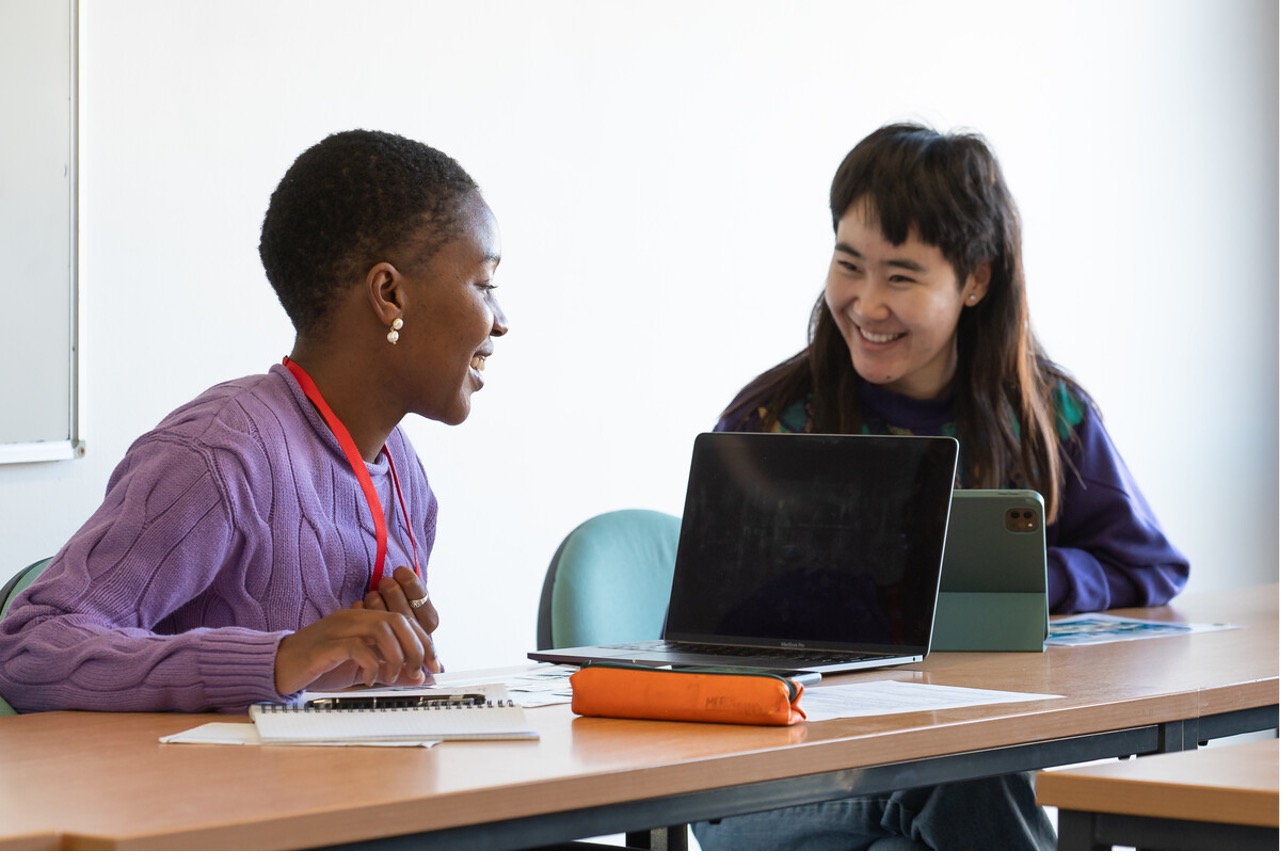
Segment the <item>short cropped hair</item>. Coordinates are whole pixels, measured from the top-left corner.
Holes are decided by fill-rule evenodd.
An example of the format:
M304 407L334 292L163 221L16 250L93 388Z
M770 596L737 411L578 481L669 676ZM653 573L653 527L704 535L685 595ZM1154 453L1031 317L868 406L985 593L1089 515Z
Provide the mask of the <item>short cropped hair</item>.
M298 333L313 333L325 324L337 296L377 263L411 251L414 257L393 262L400 265L423 264L457 233L463 200L479 190L475 182L454 159L425 144L388 132L353 130L331 135L300 154L272 194L261 231L259 253L268 279Z

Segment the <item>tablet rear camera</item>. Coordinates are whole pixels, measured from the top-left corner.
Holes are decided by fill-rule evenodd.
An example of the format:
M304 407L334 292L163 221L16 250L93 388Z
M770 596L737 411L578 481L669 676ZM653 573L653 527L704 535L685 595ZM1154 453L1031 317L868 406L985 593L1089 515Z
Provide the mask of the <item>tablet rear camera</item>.
M1007 511L1005 519L1006 530L1017 532L1032 532L1038 529L1038 521L1033 510L1026 508L1012 508Z

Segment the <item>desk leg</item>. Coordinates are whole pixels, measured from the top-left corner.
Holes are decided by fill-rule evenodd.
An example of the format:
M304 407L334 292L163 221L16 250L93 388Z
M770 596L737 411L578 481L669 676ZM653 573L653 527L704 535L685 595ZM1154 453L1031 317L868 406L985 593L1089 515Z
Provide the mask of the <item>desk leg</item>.
M627 848L636 849L671 851L684 851L688 849L688 828L685 824L638 832L627 832L625 839L625 844Z
M1103 845L1096 840L1094 832L1095 814L1088 812L1067 810L1062 808L1057 811L1057 851L1069 851L1110 850L1111 846Z
M1199 725L1197 719L1171 722L1160 725L1160 732L1158 753L1167 753L1194 749L1198 747L1199 741Z
M1057 851L1111 850L1114 845L1129 846L1137 850L1190 851L1278 851L1280 829L1245 825L1059 809Z

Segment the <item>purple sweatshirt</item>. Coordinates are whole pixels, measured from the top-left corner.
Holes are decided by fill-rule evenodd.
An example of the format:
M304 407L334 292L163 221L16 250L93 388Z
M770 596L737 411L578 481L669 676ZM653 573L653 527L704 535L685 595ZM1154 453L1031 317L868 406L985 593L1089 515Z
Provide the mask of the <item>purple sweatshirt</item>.
M1062 390L1061 415L1072 427L1072 435L1061 443L1069 463L1059 519L1047 527L1049 607L1053 613L1080 613L1114 608L1165 604L1184 588L1189 572L1189 562L1168 540L1105 429L1098 413L1079 395ZM892 393L865 382L860 386L867 431L878 434L953 435L955 414L952 399L919 400ZM783 412L778 426L763 427L756 404L750 403L717 423L716 431L811 431L806 403L800 402ZM1017 486L975 488L1013 488Z
M0 628L0 694L19 712L58 709L135 711L237 709L258 701L279 701L273 674L278 643L285 635L361 598L369 584L376 546L370 508L334 436L286 369L278 364L269 373L220 384L177 410L134 443L110 479L103 504L12 606ZM386 441L396 467L423 571L435 539L437 503L418 457L399 428ZM414 564L401 510L394 492L386 454L368 468L388 519L389 537L385 572Z

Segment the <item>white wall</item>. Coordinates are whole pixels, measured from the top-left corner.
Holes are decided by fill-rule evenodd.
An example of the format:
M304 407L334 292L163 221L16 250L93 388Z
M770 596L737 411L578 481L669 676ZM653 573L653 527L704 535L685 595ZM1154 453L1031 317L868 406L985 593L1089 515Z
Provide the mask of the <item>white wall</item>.
M874 127L902 117L983 131L996 148L1023 213L1035 325L1049 351L1086 383L1163 522L1195 562L1191 590L1278 579L1278 9L1272 0L1060 0L1053 2L767 2L763 0L606 2L341 2L337 0L81 0L81 270L82 424L89 456L76 462L0 467L0 556L8 569L56 551L94 507L129 441L214 381L264 370L291 347L291 331L259 269L256 237L269 193L296 154L333 130L370 126L422 139L457 157L481 184L504 229L504 260L497 279L513 332L500 341L468 423L456 428L406 421L443 503L431 588L445 620L437 639L452 668L515 663L533 642L535 605L546 565L562 535L594 512L635 505L680 513L690 443L747 379L803 345L808 312L823 280L832 239L826 204L829 179L843 154Z

